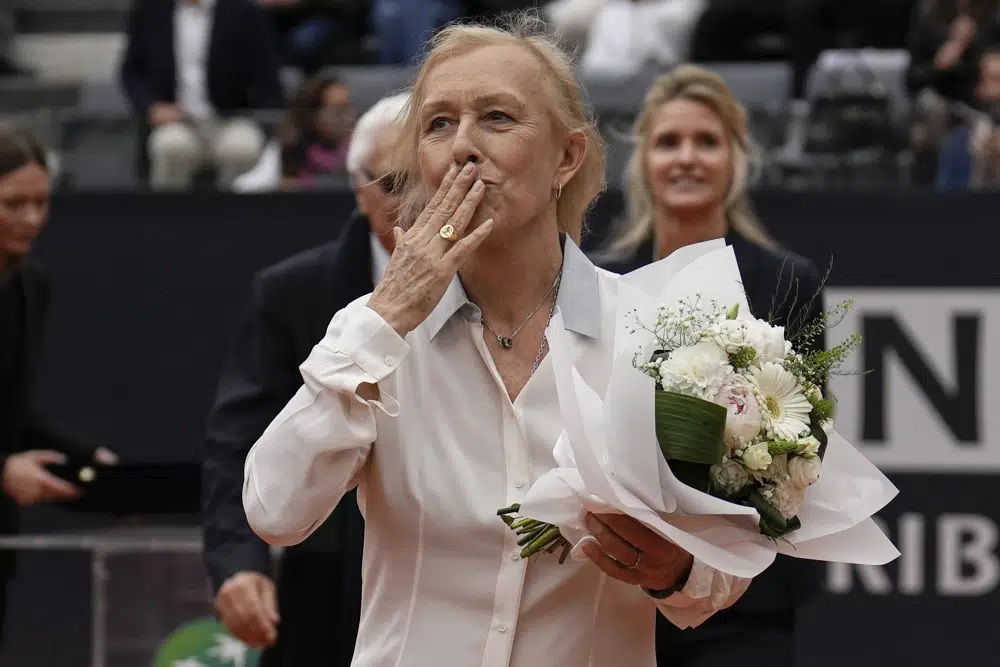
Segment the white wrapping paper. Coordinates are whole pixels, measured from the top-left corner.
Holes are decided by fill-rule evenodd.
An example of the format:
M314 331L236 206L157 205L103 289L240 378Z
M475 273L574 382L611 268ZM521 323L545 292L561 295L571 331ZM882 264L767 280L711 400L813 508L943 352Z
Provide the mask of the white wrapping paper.
M629 334L626 320L634 309L644 323L653 324L658 305L675 306L679 300L696 296L728 307L739 302L742 315L749 312L733 250L719 240L688 246L666 258L621 278L613 362L608 386L598 391L587 385L572 363L568 335L557 311L547 331L561 414L565 428L553 450L557 466L533 483L521 505L520 514L558 525L565 537L575 545L587 534L581 523L586 511L628 514L713 568L738 577L756 577L773 562L776 553L811 559L866 564L885 564L900 554L870 518L898 493L892 483L847 441L831 431L819 481L808 489L805 505L799 515L803 527L775 541L759 533L757 510L717 498L679 483L661 454L654 430L654 380L631 366L635 351L651 352L652 335Z

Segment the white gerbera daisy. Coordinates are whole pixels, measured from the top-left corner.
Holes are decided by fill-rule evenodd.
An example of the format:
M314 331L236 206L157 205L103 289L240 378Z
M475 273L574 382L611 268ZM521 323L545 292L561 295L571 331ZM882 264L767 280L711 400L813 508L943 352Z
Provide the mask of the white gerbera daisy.
M796 377L777 363L765 362L758 368L753 366L750 371L757 392L765 427L771 437L794 441L808 430L811 406L798 384Z

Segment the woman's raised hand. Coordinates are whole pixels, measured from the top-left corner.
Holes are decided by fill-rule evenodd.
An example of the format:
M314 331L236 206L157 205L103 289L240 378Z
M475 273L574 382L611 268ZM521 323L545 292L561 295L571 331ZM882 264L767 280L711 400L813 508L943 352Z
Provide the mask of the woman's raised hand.
M454 275L491 231L494 224L492 219L485 222L468 234L464 233L483 198L485 187L476 177L476 166L470 162L461 167L453 165L444 178L437 192L409 230L394 229L396 245L383 277L368 303L401 337L416 328L434 309L444 294ZM441 236L441 229L446 225L451 225L458 240L453 242Z

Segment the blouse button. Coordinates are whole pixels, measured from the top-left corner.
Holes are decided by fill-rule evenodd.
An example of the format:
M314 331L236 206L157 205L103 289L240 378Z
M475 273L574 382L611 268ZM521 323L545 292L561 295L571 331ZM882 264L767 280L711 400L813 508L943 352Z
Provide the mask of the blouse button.
M498 632L502 633L506 633L507 629L506 625L501 623L497 625L497 628Z
M524 487L525 485L524 481L520 480L517 480L514 484L514 488L520 489Z
M396 362L396 358L390 355L386 355L388 356L385 356L384 361L387 366L395 366Z
M510 560L515 561L521 560L518 552L515 552L510 555Z

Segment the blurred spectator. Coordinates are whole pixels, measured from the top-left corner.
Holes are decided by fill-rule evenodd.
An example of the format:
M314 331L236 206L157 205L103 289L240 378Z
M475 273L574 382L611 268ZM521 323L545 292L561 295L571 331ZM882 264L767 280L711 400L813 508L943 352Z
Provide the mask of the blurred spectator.
M276 28L280 50L286 63L301 68L308 74L312 74L332 60L341 60L340 56L347 50L360 51L366 34L370 0L258 0L269 12Z
M901 48L905 45L910 16L916 0L752 0L707 0L707 6L698 23L692 42L692 59L698 62L751 60L787 51L794 68L793 99L803 99L810 69L822 50L836 48ZM769 38L777 43L766 44ZM779 40L786 41L782 49Z
M952 108L955 103L973 104L978 62L991 33L996 29L998 0L926 0L918 9L910 39L911 64L907 76L907 85L916 97L916 118L911 133L911 144L915 159L913 180L919 184L930 183L934 178L941 143L954 122Z
M362 556L364 525L352 490L305 542L284 549L277 585L273 581L269 546L250 530L242 505L243 465L250 448L303 383L298 367L322 337L335 312L371 290L380 279L392 251L398 201L392 180L378 177L391 171L391 148L407 97L400 95L380 101L359 120L353 134L348 158L358 211L345 225L338 239L298 254L258 273L253 282L251 302L222 375L208 425L203 477L205 561L216 593L216 607L223 623L235 636L254 646L269 647L260 665L270 667L348 667L351 663L360 614Z
M5 0L4 5L0 7L0 77L7 76L18 76L27 74L26 70L16 64L13 58L12 50L15 33L14 13L12 8L8 6Z
M967 121L950 132L944 144L937 174L937 186L943 189L994 189L1000 186L1000 44L987 48L980 59L979 78L975 94L976 112L971 109L964 112Z
M910 37L911 64L907 76L908 87L916 94L928 89L946 100L971 103L973 99L979 59L994 27L998 4L997 0L929 0L920 6Z
M49 283L43 270L28 258L35 240L48 220L51 184L44 151L29 133L0 125L0 398L0 533L16 533L18 528L16 505L27 506L42 502L69 501L80 496L80 489L53 473L52 467L69 464L75 468L95 462L113 465L118 459L113 453L54 430L49 421L38 414L33 401L35 375L40 362L41 342L44 336L49 290ZM4 591L13 567L13 553L0 550L0 633L3 627Z
M253 110L282 108L282 90L278 72L279 63L272 30L262 9L252 0L135 0L128 22L128 43L122 67L122 81L134 108L151 130L146 143L151 164L151 183L154 188L181 189L189 187L197 172L208 164L215 168L219 186L228 188L239 174L254 166L264 146L264 133L252 119L240 114Z
M289 188L311 187L332 181L346 182L346 164L350 136L356 116L348 88L333 75L319 75L304 82L297 92L287 116L278 133L282 146L281 156L283 184Z
M595 14L583 53L582 64L584 72L592 76L609 77L633 75L646 65L652 63L662 66L673 65L689 59L690 42L696 23L705 6L705 0L606 0ZM578 4L578 10L582 12L587 6Z
M375 32L380 63L385 64L410 64L419 59L425 44L439 28L463 15L463 3L459 0L372 0L371 22Z
M558 37L570 51L577 51L584 46L595 19L602 7L606 4L606 0L553 0L544 8L544 14Z

